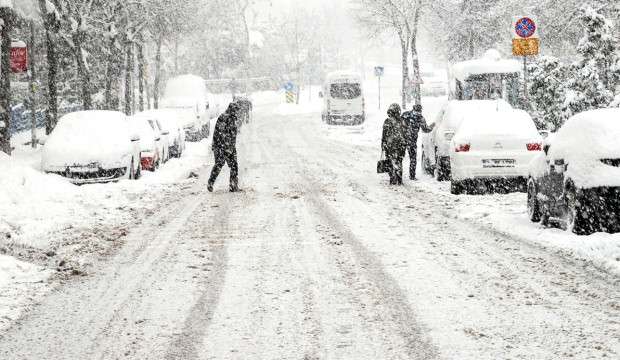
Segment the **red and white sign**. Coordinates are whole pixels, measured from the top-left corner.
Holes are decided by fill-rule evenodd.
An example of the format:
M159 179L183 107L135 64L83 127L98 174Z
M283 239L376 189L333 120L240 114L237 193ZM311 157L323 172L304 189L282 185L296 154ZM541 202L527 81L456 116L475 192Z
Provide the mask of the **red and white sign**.
M530 16L518 16L513 18L512 27L513 39L535 39L539 38L539 25L536 17Z
M23 73L28 71L28 55L27 46L24 42L20 41L16 41L11 44L10 57L10 66L11 72L16 73Z

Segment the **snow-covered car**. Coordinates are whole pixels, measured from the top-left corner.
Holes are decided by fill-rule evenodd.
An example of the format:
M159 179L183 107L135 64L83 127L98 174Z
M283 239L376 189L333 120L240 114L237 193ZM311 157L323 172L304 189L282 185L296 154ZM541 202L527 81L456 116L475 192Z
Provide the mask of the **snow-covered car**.
M464 119L470 119L474 121L478 118L480 114L490 114L487 116L502 117L502 113L512 111L512 107L507 102L500 100L469 100L467 101L450 101L445 104L439 113L435 121L435 127L431 133L422 135L421 147L422 165L425 171L430 174L435 176L438 181L446 181L450 179L451 170L450 161L450 144L457 130Z
M495 184L499 183L524 188L528 177L530 164L534 157L541 153L543 140L536 127L534 122L527 112L515 109L508 111L482 112L473 117L464 118L452 140L450 150L451 178L451 192L457 195L464 192L469 193L477 188L483 181Z
M182 75L168 80L163 98L161 101L163 109L171 109L177 111L179 120L188 141L199 141L210 136L210 122L211 118L210 109L210 105L205 80L199 76L191 75Z
M181 116L178 111L170 109L158 109L156 110L148 110L135 115L137 117L145 118L156 121L157 125L161 128L162 134L166 137L164 141L168 143L168 156L177 158L181 157L185 149L185 132L182 126Z
M68 114L61 118L58 124L45 143L42 154L42 168L44 172L60 175L67 178L75 184L102 183L116 181L123 178L138 179L141 173L140 158L140 139L139 134L133 131L126 116L120 112L106 111L82 111Z
M161 131L156 131L152 124L146 118L140 117L132 117L130 120L133 131L138 134L140 138L141 162L142 170L155 171L162 164L162 147L160 146L161 140Z
M156 135L160 138L156 141L156 145L159 151L161 163L165 163L170 159L169 138L169 132L165 130L156 116L148 112L142 112L132 116L136 119L141 119L146 120L149 124L154 130Z
M541 221L545 226L552 220L557 220L576 234L589 234L599 231L620 232L620 108L589 111L574 116L553 136L546 140L543 152L532 161L528 183L528 211L530 219L535 222Z

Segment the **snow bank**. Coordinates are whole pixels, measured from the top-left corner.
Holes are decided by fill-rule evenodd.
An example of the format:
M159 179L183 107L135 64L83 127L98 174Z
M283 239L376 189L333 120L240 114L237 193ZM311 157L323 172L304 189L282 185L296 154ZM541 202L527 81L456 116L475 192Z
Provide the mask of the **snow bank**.
M620 168L604 164L601 160L606 159L620 159L620 117L620 109L615 108L590 111L579 114L569 119L566 123L558 132L554 140L549 153L550 160L562 159L569 164L567 174L579 187L588 188L603 186L620 186Z
M37 299L45 293L44 289L47 289L45 282L49 277L51 272L38 266L20 261L8 256L0 255L0 330L9 326L11 321L17 320L25 309L28 302Z

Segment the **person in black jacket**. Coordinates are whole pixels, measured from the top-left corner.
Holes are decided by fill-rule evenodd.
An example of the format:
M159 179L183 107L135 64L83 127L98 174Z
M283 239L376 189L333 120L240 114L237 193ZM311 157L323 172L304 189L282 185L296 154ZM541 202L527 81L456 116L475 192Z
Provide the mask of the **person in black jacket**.
M417 143L419 131L421 130L426 133L428 133L432 131L435 125L428 126L427 122L422 114L422 105L414 105L413 110L403 113L402 117L405 124L406 132L406 146L409 152L410 162L409 176L411 180L416 180L417 154Z
M237 104L233 102L229 106L225 113L220 116L216 123L213 137L212 148L215 159L215 164L212 170L208 183L208 191L212 192L214 184L221 170L225 164L228 164L230 171L230 192L236 192L239 190L238 185L238 169L236 145L237 129L237 125L238 119L237 114L239 110Z
M385 121L383 126L382 141L382 149L386 156L386 158L390 163L390 170L389 172L391 185L402 185L403 183L402 177L403 169L402 163L406 150L405 125L402 120L401 115L401 107L397 104L392 104L389 108L388 113L388 117Z

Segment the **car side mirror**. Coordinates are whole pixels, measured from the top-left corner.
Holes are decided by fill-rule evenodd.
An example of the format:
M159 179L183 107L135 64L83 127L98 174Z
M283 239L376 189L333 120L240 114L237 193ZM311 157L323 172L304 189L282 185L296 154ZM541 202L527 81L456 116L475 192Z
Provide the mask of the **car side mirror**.
M319 93L319 98L324 98L324 95L322 91L320 92Z
M140 141L140 136L138 135L132 135L131 137L131 141L133 142Z
M161 134L165 136L169 135L170 134L169 131L164 130Z

